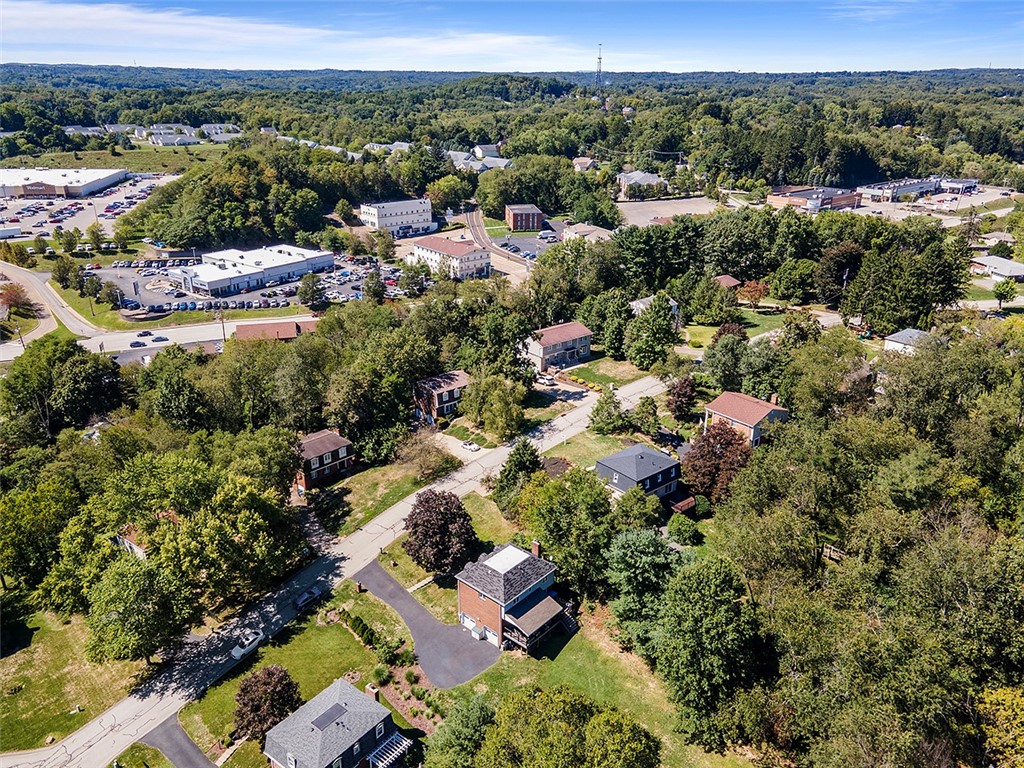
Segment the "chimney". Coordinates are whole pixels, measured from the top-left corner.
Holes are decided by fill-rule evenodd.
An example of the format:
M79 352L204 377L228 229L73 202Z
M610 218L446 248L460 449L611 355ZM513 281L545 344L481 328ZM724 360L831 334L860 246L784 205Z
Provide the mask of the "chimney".
M378 687L372 683L368 683L365 688L365 692L375 701L379 702L380 692Z
M538 558L542 558L542 548L540 543L538 540L534 539L531 544L531 551L533 555Z
M770 397L769 401L773 405L778 405L778 395L777 393L773 393Z

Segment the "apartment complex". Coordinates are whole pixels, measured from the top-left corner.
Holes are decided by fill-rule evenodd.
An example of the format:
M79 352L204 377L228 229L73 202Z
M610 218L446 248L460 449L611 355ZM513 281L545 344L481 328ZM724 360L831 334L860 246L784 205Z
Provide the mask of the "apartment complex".
M546 217L536 205L530 204L505 205L505 222L510 231L537 231L542 228Z
M593 332L580 322L569 322L536 330L534 336L527 341L527 357L540 373L551 367L561 367L572 365L589 357Z
M425 197L415 199L394 201L371 204L363 204L360 208L359 216L364 224L374 230L388 230L394 237L403 237L428 233L436 230L436 225L433 221L431 201Z
M431 236L419 240L415 245L412 253L406 258L409 264L425 263L433 273L445 275L452 278L464 279L489 276L491 268L490 254L487 250L479 247L473 241L453 240L441 237Z

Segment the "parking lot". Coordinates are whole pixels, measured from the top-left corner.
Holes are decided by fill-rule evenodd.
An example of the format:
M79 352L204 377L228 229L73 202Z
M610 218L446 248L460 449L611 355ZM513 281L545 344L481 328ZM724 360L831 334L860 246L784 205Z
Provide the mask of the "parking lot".
M517 235L510 233L506 236L494 239L495 245L515 256L532 261L555 243L558 242L557 237L549 240L542 239L535 235ZM514 246L517 250L505 246Z
M215 298L186 292L173 285L167 273L171 270L201 261L201 257L116 261L111 266L100 266L87 270L87 276L95 276L105 283L109 281L117 285L127 300L128 308L133 308L132 301L139 302L140 308L152 314L163 314L176 311L194 310L239 309L257 310L292 306L297 303L298 280L232 296ZM363 281L368 271L377 266L368 259L341 255L336 257L334 269L321 275L329 300L333 303L341 303L362 298ZM402 273L401 268L383 265L380 272L389 296L396 298L402 295L396 284Z
M50 237L60 229L78 229L83 232L93 223L100 223L109 237L112 233L114 221L147 197L158 187L177 177L169 175L162 175L149 178L129 179L94 195L80 198L30 199L0 198L0 226L20 225L22 229L22 239L31 239L39 235Z

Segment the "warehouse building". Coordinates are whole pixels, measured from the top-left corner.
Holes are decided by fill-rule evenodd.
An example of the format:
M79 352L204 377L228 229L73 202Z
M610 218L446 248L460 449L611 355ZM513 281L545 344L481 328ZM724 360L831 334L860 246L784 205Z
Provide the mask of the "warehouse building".
M859 207L860 197L856 190L831 187L790 187L775 188L767 198L767 203L778 210L790 206L812 213L824 210L836 210Z
M58 169L39 168L35 169L0 169L0 196L25 198L85 197L121 182L129 175L127 169Z

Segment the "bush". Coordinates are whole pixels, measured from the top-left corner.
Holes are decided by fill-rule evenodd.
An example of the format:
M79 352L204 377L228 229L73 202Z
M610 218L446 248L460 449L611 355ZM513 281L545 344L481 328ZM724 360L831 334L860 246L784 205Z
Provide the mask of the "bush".
M404 647L398 655L398 662L403 666L411 666L416 663L416 655L411 647Z
M374 683L379 687L385 686L391 681L392 677L390 669L385 664L378 664L371 672L370 676Z
M695 521L685 515L680 513L676 513L670 519L667 526L668 535L671 540L685 546L693 546L699 544L702 539L702 536Z
M688 343L691 348L698 349L703 348L703 343L697 340L693 340Z
M410 691L415 698L421 701L424 701L427 695L427 691L423 686L417 685L411 685Z
M694 512L696 518L701 519L708 517L711 513L711 505L709 500L705 497L699 494L695 499L696 504Z
M374 647L377 656L380 662L387 665L394 665L398 660L398 649L402 644L402 639L383 635L377 635Z
M412 669L407 669L404 675L406 682L413 684L418 683L419 679L419 675Z
M410 707L409 712L410 716L414 718L418 716L422 713L421 709L417 707Z

